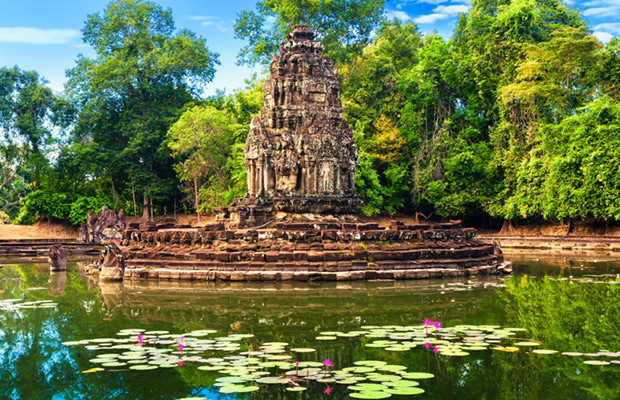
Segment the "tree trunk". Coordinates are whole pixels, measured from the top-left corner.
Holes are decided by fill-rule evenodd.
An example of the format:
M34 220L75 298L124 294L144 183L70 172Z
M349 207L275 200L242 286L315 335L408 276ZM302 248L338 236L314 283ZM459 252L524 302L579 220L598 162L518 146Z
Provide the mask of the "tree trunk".
M197 177L194 177L194 181L195 197L195 208L197 213L198 219L199 223L201 219L200 215L199 204L198 192L197 181Z
M573 226L572 219L570 216L568 219L568 222L565 233L565 236L567 236L569 235L571 231Z
M132 184L132 189L133 207L133 211L134 211L133 215L136 216L137 216L136 198L135 197L135 188Z
M151 219L150 206L150 198L147 194L147 187L145 187L144 190L144 197L142 215L142 219L146 221L150 221Z
M118 199L117 194L115 189L114 180L111 178L112 191L114 204L114 211L117 212L118 208Z
M150 203L150 220L152 221L154 220L154 216L153 201L152 197L149 197Z
M512 221L508 219L504 219L503 225L499 233L501 235L503 235L510 234L513 228L512 223Z

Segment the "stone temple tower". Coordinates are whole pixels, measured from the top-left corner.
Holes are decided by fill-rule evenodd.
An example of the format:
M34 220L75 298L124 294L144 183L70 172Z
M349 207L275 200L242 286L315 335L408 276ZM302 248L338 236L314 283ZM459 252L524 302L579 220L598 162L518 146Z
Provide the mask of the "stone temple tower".
M353 139L352 132L344 118L339 93L338 73L331 60L323 55L324 44L314 40L315 36L308 25L295 25L286 42L279 46L279 55L275 55L270 62L270 78L265 82L263 92L264 106L259 115L252 120L245 147L245 161L248 182L248 192L243 199L237 199L227 208L217 209L219 219L234 223L238 226L250 226L268 221L276 215L292 214L331 215L353 215L360 212L362 204L354 188L354 172L357 161L357 152Z

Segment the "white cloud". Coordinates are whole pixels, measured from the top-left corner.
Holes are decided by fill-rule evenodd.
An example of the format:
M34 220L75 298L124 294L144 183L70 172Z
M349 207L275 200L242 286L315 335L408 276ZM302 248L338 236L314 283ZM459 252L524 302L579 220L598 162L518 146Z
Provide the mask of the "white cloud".
M584 16L603 17L615 16L620 15L620 0L593 0L582 3L580 7Z
M588 8L583 11L583 15L586 16L602 16L617 15L620 10L620 8L615 6L608 6L606 7L598 7Z
M437 5L442 4L448 2L448 0L419 0L415 2L419 4L428 4Z
M457 15L460 13L466 13L470 7L461 4L459 5L439 5L433 9L433 14L423 15L419 16L413 19L414 22L420 24L431 24L437 22L435 21L446 19Z
M592 28L595 31L607 31L616 34L620 34L620 22L615 22L613 23L602 23L597 25Z
M601 43L605 44L611 40L613 36L613 35L607 32L600 31L596 31L591 34L598 39Z
M449 17L447 14L443 14L433 13L434 14L424 15L420 16L413 19L414 22L420 24L431 24L439 20L448 18Z
M591 7L608 6L617 5L615 6L620 6L620 0L595 0L591 1L582 3L583 8L584 7Z
M60 44L69 43L80 38L81 35L80 31L71 29L43 29L31 27L0 27L0 42L5 43L16 43L39 44Z
M230 30L230 26L223 21L222 21L220 17L212 16L202 16L196 15L198 16L190 16L189 19L195 21L199 21L203 27L207 27L214 28L222 32L226 32Z
M388 19L397 19L403 21L407 21L412 19L406 12L402 11L395 11L389 10L385 12Z
M460 13L465 13L468 11L469 7L464 5L454 5L446 6L440 5L433 10L434 13L437 13L451 15L456 15Z

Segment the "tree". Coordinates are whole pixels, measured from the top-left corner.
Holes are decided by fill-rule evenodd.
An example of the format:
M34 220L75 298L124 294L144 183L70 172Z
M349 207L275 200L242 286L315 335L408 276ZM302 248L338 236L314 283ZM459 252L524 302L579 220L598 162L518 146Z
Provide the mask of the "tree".
M0 69L0 130L4 137L0 139L0 211L8 210L8 215L14 217L17 213L17 206L21 204L22 197L26 195L29 190L29 184L40 185L42 170L47 166L47 160L43 154L46 142L51 136L51 132L54 128L54 123L58 100L46 83L35 71L24 71L16 66L12 68L4 67Z
M23 139L29 146L29 150L36 154L40 152L44 139L50 136L50 124L55 98L51 89L45 86L46 81L41 78L35 71L23 71L17 67L10 68L2 67L0 71L0 127L4 130L4 134L7 139Z
M599 63L597 69L597 74L602 80L601 85L606 92L617 100L620 100L620 37L617 36L608 42L599 58Z
M375 214L385 210L393 214L408 204L410 198L408 185L411 144L404 135L399 120L405 97L398 87L397 82L405 71L417 62L418 54L422 41L416 26L410 23L402 24L397 21L383 21L372 44L363 51L356 65L346 65L341 67L341 73L349 77L342 84L342 103L347 120L351 122L355 135L355 140L359 150L359 160L356 172L356 187L364 202L363 212L368 215Z
M95 50L96 58L90 59L79 55L76 67L66 72L69 78L67 88L79 111L74 133L75 141L90 147L99 155L100 175L110 181L114 197L119 192L118 181L126 181L134 194L136 188L143 193L143 217L147 219L152 212L153 199L164 201L170 198L175 186L168 150L162 144L169 126L177 119L184 104L192 100L192 95L198 92L201 86L213 78L218 55L207 50L205 40L186 30L176 31L170 9L166 10L151 2L140 0L120 0L109 4L103 13L89 15L83 30L83 40Z
M193 192L194 205L199 217L201 209L209 209L213 206L229 202L233 196L226 195L234 185L231 178L229 164L232 157L232 148L234 137L234 132L239 129L232 117L225 112L210 106L203 107L196 106L184 113L181 117L169 130L167 143L176 161L175 169L182 182L189 182L194 186L188 191Z
M241 49L237 59L240 64L252 65L259 63L266 66L277 51L280 43L284 41L293 24L306 23L311 26L325 46L325 54L340 64L355 59L370 42L373 31L378 27L383 14L384 0L336 0L328 1L306 0L264 0L257 2L255 11L244 11L238 16L235 26L235 37L248 40L249 44ZM274 21L268 23L268 19Z

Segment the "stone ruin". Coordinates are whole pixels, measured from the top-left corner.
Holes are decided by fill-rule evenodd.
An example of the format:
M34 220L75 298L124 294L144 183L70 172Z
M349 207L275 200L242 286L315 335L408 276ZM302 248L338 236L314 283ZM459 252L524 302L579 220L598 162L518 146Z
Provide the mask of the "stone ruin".
M120 241L122 237L122 233L126 228L125 216L122 208L117 214L107 206L103 206L98 213L94 216L92 210L88 211L87 221L81 224L78 230L78 240L90 244L103 244L111 240L116 240Z
M296 25L270 64L271 77L264 85L264 109L252 121L245 148L245 161L248 179L248 192L244 198L234 200L231 206L216 208L216 223L198 228L173 224L131 223L122 233L120 247L108 247L100 261L91 267L92 272L103 274L109 267L108 279L129 279L253 281L339 281L371 279L411 279L509 273L511 269L494 246L475 240L475 229L462 227L461 222L407 225L401 221L391 221L389 228L357 218L362 204L354 188L354 172L357 160L357 153L350 128L344 119L339 94L338 75L330 59L322 55L323 48L307 25Z
M259 116L253 118L244 149L248 191L244 199L236 199L231 206L216 209L218 220L230 227L240 228L263 224L278 217L291 216L297 219L304 215L309 218L338 215L352 216L360 213L362 204L354 187L354 172L357 161L357 153L352 132L344 118L339 92L338 73L331 60L323 55L323 44L314 40L315 35L308 25L296 25L288 36L288 41L280 44L280 54L273 57L270 63L270 79L265 81L263 90L264 106Z
M56 244L51 246L50 245L48 256L48 261L50 265L50 271L62 271L66 270L67 260L67 253L64 247L60 244Z

